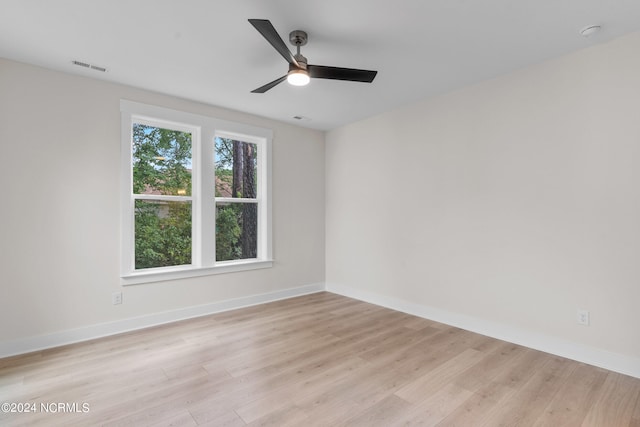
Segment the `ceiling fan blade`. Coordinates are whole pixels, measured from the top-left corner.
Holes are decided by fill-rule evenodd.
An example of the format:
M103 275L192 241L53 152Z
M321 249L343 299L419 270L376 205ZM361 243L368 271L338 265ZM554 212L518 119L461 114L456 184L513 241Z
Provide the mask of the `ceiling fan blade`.
M377 75L377 71L364 70L347 68L335 67L328 66L308 65L307 70L310 77L315 78L331 79L351 81L371 83Z
M252 91L250 92L253 93L263 93L274 87L287 79L287 75L285 75L267 84Z
M290 51L269 20L257 19L249 19L249 21L263 36L284 58L289 64L294 64L298 67L301 67L294 56Z

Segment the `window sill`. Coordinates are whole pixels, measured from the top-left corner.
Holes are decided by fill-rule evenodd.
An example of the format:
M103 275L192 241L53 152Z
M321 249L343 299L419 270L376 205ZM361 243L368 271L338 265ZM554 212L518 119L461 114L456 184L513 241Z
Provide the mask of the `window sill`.
M271 268L273 264L273 260L253 260L221 262L214 267L202 267L184 266L176 267L158 268L147 271L139 271L121 276L123 285L131 285L163 281L220 274L258 269Z

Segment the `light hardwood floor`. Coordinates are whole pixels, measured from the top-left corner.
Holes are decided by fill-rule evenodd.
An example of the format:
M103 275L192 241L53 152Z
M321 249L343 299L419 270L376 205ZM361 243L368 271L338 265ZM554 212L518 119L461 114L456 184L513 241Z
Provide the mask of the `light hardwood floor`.
M640 380L330 293L319 293L63 347L0 360L0 401L37 405L35 413L0 413L0 425L51 426L196 426L378 426L421 425L456 426L640 426ZM77 404L74 412L45 413L40 404Z

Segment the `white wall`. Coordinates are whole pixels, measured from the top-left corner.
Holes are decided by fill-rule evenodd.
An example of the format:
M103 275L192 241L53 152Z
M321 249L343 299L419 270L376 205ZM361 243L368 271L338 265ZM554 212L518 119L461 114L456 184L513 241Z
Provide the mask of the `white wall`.
M251 295L277 293L281 290L309 285L324 286L324 133L124 86L47 70L0 59L0 250L0 345L0 349L11 352L13 342L85 328L87 333L60 335L59 339L85 337L98 330L92 326L162 313ZM126 99L273 129L273 237L274 267L269 269L123 287L119 278L120 164L120 99ZM122 289L124 304L116 306L111 304L111 293ZM19 348L25 350L41 341L33 340ZM123 325L134 325L126 322L105 330L110 332Z
M593 350L593 354L621 356L627 363L626 371L640 376L640 55L640 32L603 45L596 45L576 53L331 131L327 136L326 166L327 264L326 277L328 289L401 308L408 307L457 323L489 333L512 338L521 333L521 342L552 350L564 345ZM592 323L587 327L576 324L576 309L589 309Z

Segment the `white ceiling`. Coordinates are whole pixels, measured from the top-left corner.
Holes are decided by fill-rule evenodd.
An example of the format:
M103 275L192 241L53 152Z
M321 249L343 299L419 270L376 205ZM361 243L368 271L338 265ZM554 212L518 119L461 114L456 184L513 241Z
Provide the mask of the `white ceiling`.
M318 129L326 130L392 109L404 104L490 78L640 29L640 0L261 0L0 0L0 56L57 70L126 84ZM378 70L378 75L372 84L313 79L307 87L295 87L283 83L264 94L254 94L250 91L287 73L287 63L248 22L248 18L269 19L288 45L288 32L297 29L308 31L310 43L301 50L311 64ZM592 24L602 24L603 30L587 40L579 35L579 29ZM73 59L108 68L104 73L71 65ZM296 121L292 116L305 116L309 121Z

